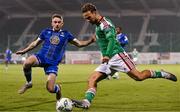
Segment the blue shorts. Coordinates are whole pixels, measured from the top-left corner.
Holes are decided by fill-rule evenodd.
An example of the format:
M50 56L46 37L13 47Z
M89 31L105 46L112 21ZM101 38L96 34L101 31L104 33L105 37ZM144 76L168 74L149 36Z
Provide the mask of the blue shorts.
M48 74L52 73L56 74L56 77L58 72L58 67L57 66L59 65L53 65L45 62L44 58L40 56L37 54L35 54L35 55L39 62L39 66L44 68L44 70L45 74L50 75Z
M5 61L7 62L11 62L11 58L6 58Z
M57 74L55 75L57 76L58 71L58 67L53 65L46 64L44 65L45 64L40 64L40 66L44 68L44 72L48 75L51 73Z

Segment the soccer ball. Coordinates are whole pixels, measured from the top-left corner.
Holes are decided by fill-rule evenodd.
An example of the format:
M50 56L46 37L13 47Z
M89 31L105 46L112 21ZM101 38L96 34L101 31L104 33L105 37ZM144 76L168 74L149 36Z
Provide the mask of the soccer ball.
M73 108L73 104L71 100L72 99L66 98L61 98L61 99L57 101L56 106L56 108L57 112L71 112Z

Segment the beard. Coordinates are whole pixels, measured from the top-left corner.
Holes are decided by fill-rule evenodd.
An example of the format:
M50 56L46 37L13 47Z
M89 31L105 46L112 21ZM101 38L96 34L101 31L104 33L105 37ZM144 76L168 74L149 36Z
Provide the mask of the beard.
M92 21L88 21L93 25L98 23L98 21L96 20Z
M96 22L90 21L90 22L93 26L95 23Z

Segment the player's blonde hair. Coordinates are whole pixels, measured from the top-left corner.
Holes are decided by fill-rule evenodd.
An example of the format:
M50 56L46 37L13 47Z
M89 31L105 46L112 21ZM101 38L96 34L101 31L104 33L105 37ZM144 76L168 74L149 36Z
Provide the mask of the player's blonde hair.
M63 22L63 16L59 14L56 14L56 13L52 15L51 18L52 19L56 17L61 19Z

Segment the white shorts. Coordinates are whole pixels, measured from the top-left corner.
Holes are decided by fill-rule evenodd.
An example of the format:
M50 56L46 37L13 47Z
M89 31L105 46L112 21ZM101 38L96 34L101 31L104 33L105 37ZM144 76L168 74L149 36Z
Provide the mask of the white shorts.
M94 70L96 71L104 73L107 75L112 75L116 72L122 72L127 73L134 68L135 68L135 64L134 63L130 58L126 52L122 52L124 53L119 53L115 55L109 60L108 64L106 63L100 65Z

